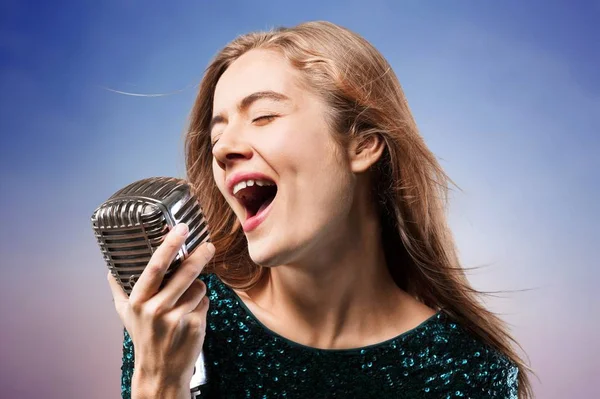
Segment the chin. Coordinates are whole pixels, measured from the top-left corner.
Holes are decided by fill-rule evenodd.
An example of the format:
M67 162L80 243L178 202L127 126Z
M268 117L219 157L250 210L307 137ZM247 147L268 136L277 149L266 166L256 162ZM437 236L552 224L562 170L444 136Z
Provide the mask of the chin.
M288 263L291 257L292 251L284 249L273 237L262 237L259 239L248 240L248 251L250 257L254 263L262 267L273 267Z
M309 240L290 240L290 236L285 240L281 237L275 238L275 235L253 238L254 239L248 241L248 249L249 255L253 262L262 267L270 268L285 265L293 265L298 266L310 261L311 255L318 251L318 247L317 242ZM299 237L294 238L299 239Z
M253 262L258 265L262 267L272 267L276 266L282 263L277 260L282 258L276 251L274 251L272 246L256 244L252 244L248 243L248 249L249 255Z

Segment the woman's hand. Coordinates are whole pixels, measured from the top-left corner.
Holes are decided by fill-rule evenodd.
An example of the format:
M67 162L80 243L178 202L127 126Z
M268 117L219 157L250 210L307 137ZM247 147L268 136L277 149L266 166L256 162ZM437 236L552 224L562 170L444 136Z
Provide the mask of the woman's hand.
M197 278L214 253L214 246L209 243L203 245L193 252L180 266L163 288L159 289L167 269L184 243L189 229L185 224L179 224L169 232L162 244L157 248L133 289L129 297L109 272L108 278L117 312L133 342L135 363L132 384L132 397L135 391L150 393L155 397L161 396L158 391L164 393L176 390L189 394L189 384L194 371L194 365L202 349L205 335L208 301L205 284Z

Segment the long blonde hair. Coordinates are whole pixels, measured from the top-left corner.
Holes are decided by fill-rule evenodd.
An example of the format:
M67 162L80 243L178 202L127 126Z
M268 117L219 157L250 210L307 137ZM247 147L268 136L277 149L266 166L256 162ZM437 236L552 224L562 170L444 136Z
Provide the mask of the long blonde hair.
M279 53L299 71L306 86L322 97L328 105L328 119L335 138L343 146L351 140L363 140L373 135L381 137L386 143L385 153L373 169L375 198L379 205L383 245L389 270L398 286L433 309L441 308L480 339L508 357L518 368L519 398L533 397L528 376L529 369L513 347L516 342L510 335L503 321L483 306L479 300L480 293L471 287L459 262L455 245L446 220L447 193L451 182L420 135L397 77L383 56L365 39L349 30L328 22L309 22L290 28L282 28L239 36L218 53L206 70L191 115L185 144L187 173L210 224L212 239L218 250L207 272L215 272L229 286L243 290L251 288L262 278L266 270L252 262L248 253L246 240L237 218L221 194L213 180L209 125L212 115L212 105L215 87L221 75L240 56L253 49L273 50Z

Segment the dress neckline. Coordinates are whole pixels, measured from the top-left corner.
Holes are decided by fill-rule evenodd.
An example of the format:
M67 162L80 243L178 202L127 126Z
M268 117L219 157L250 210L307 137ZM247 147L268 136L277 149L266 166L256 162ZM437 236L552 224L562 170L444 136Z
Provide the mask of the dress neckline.
M237 293L230 287L221 281L219 277L215 275L218 281L231 295L237 304L247 315L263 332L272 337L287 343L289 346L319 353L327 353L346 354L350 355L357 354L364 354L368 351L376 350L389 347L397 347L393 344L397 344L402 340L406 339L424 329L431 324L438 322L444 316L442 308L416 326L392 338L373 344L355 348L333 349L318 348L302 344L285 337L269 328L256 317Z

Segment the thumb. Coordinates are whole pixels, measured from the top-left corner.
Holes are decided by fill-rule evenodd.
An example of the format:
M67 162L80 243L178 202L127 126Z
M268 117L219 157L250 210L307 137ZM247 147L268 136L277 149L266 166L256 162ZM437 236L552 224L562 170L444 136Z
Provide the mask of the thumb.
M117 281L109 270L107 277L112 294L115 307L120 316L121 308L124 304L128 303L129 299L128 295Z

